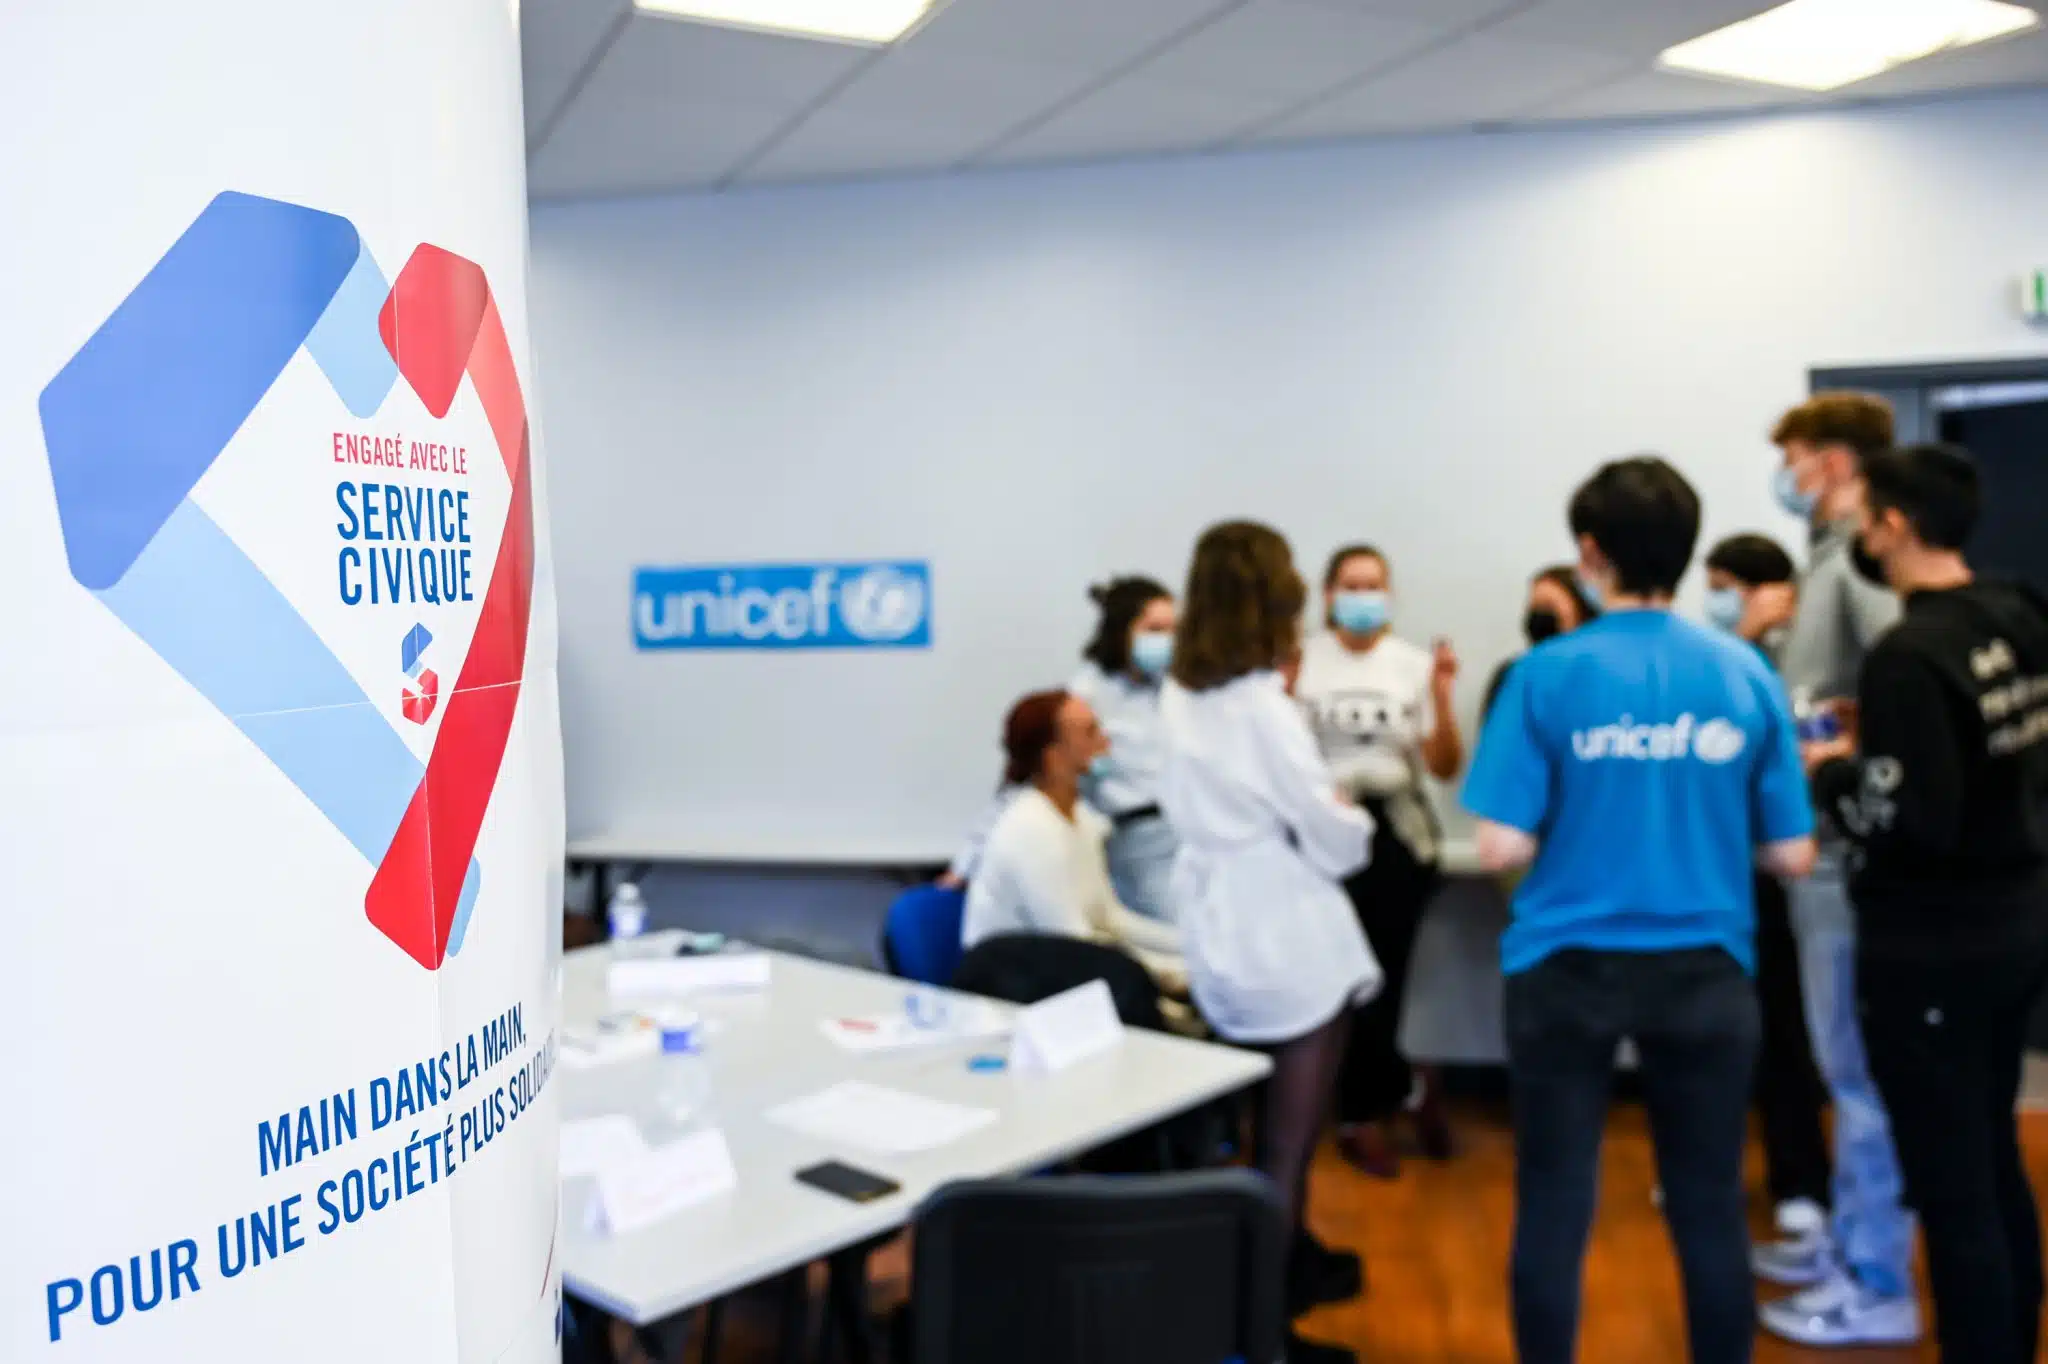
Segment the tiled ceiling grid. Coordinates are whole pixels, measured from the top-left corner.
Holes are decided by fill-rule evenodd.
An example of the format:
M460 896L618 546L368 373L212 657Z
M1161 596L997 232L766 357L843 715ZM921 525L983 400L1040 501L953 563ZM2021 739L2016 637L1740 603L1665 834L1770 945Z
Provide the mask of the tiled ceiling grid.
M1654 58L1664 47L1771 7L1756 0L950 0L909 37L884 50L732 30L638 13L625 0L524 0L523 27L531 192L539 199L719 188L735 184L1095 159L1427 131L1758 110L1819 102L1811 95L1658 71ZM1916 63L1841 91L1831 98L1861 101L2048 83L2048 29Z

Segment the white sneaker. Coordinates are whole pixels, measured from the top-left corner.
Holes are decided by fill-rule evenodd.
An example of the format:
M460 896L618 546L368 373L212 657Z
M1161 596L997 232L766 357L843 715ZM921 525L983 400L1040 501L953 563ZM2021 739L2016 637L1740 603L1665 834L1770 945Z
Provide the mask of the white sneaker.
M1837 1272L1821 1284L1789 1298L1763 1305L1758 1312L1762 1327L1773 1335L1796 1344L1815 1346L1903 1345L1917 1342L1923 1334L1917 1300L1910 1295L1879 1298L1844 1272Z
M1825 1210L1811 1200L1801 1199L1778 1204L1774 1220L1781 1239L1752 1246L1751 1264L1754 1275L1768 1283L1790 1287L1803 1287L1819 1284L1831 1276L1836 1267L1835 1249Z

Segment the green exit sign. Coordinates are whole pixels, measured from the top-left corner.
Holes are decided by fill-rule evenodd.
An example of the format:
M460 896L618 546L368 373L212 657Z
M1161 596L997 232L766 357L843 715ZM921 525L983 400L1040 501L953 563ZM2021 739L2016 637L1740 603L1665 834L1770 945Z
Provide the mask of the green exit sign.
M2023 314L2034 321L2048 321L2048 269L2035 269L2024 276L2021 282L2021 303Z

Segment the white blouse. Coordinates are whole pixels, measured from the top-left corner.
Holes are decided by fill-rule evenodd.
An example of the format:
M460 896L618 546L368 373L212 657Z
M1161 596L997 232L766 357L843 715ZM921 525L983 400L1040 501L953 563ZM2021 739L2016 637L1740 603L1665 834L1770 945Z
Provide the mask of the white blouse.
M963 947L971 948L989 937L1005 933L1042 933L1090 940L1121 947L1146 965L1163 989L1176 992L1187 988L1179 933L1174 927L1133 913L1118 900L1109 879L1104 846L1110 822L1085 804L1077 804L1070 820L1035 786L1020 788L990 832L968 892L962 928Z
M1160 799L1182 843L1173 876L1191 990L1206 1019L1227 1039L1249 1043L1281 1042L1300 1037L1375 994L1383 978L1340 883L1368 861L1374 821L1364 811L1341 799L1304 718L1275 673L1265 670L1200 693L1167 682L1160 705L1169 750Z

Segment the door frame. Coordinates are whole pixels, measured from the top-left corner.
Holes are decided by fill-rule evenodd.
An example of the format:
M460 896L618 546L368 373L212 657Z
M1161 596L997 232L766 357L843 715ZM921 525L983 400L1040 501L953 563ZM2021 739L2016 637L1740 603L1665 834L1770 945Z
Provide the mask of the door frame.
M1897 417L1898 439L1901 444L1932 440L1937 436L1938 424L1931 397L1936 390L1952 387L2017 382L2048 382L2048 353L2041 356L1893 364L1818 366L1809 369L1810 391L1849 389L1880 394L1892 403Z

